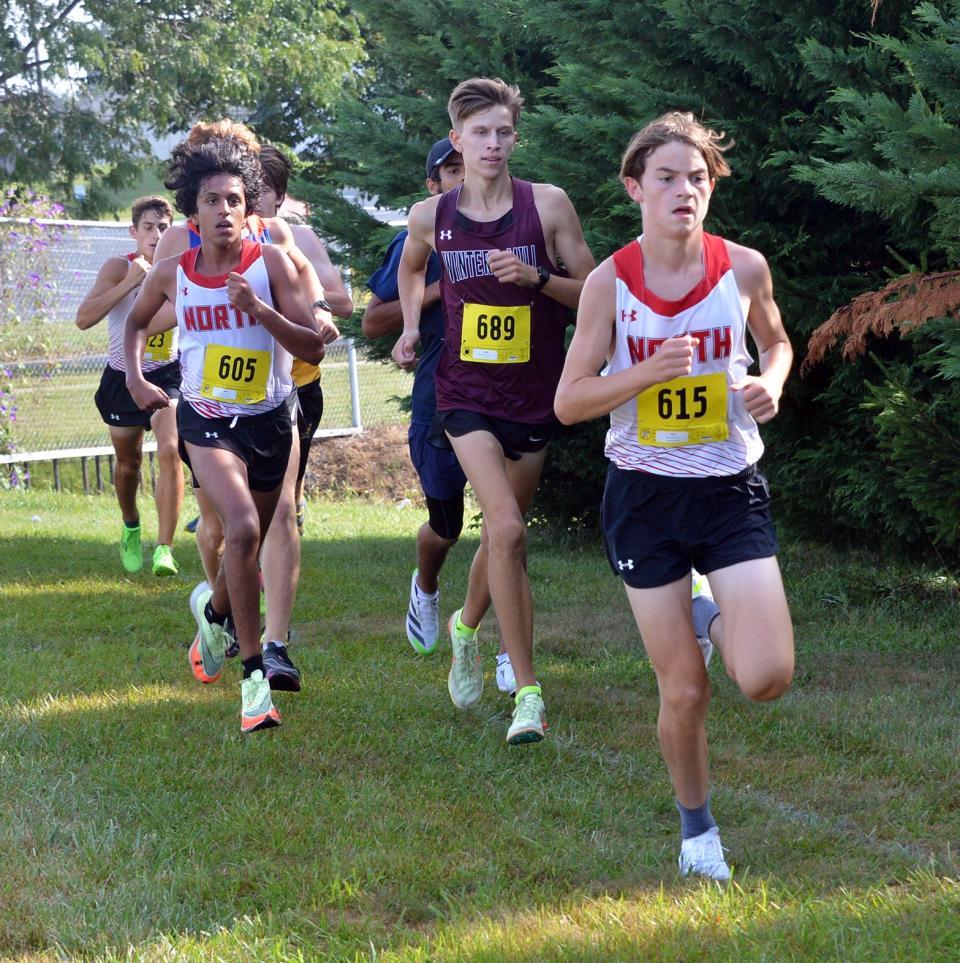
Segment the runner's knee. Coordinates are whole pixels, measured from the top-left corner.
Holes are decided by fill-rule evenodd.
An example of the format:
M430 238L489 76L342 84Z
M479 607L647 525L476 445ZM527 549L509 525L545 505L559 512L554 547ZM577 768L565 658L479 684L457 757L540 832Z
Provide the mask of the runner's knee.
M661 678L659 685L661 709L673 717L686 718L692 716L703 715L706 711L710 696L710 688L706 673L699 679L687 677L665 680Z
M752 701L759 702L771 701L781 696L791 687L794 664L792 656L771 664L745 666L742 671L738 668L736 682L745 696Z
M462 492L457 496L445 499L437 499L426 495L426 501L429 515L428 519L430 529L440 538L453 542L457 540L462 532L464 511L464 501Z

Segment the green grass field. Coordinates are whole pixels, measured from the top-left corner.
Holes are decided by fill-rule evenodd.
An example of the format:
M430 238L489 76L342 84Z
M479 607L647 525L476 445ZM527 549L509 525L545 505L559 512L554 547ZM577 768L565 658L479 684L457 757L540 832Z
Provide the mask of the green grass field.
M796 624L799 665L793 690L773 706L747 704L714 660L710 727L714 804L736 877L727 888L677 878L678 821L655 739L656 688L621 591L594 542L576 546L532 536L530 571L537 607L537 644L551 727L541 745L510 750L503 742L509 707L493 686L494 630L481 633L489 688L477 708L459 713L445 693L446 652L418 658L404 639L403 620L419 509L355 502L311 502L291 652L304 671L304 692L277 696L284 727L245 738L239 733L239 665L230 664L220 684L204 689L191 678L185 653L193 629L186 599L201 570L188 535L177 546L183 573L173 580L119 576L113 497L33 492L0 492L0 638L8 672L0 698L0 958L14 960L291 961L295 960L528 961L553 960L957 960L960 956L960 712L956 582L936 571L788 542L781 557ZM456 607L475 537L473 532L453 551L444 580L443 614ZM145 531L156 531L152 511L144 505Z

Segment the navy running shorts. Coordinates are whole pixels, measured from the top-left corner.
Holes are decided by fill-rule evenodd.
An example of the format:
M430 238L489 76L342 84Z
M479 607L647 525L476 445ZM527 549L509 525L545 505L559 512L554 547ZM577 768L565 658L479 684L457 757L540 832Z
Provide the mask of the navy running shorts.
M408 443L411 460L418 474L423 492L429 498L443 501L462 496L467 480L454 451L450 447L440 448L428 442L432 427L428 424L412 422L408 432Z
M691 566L705 574L742 562L776 555L778 544L769 509L769 486L766 478L754 465L735 476L715 477L669 477L609 466L601 509L601 523L608 560L614 573L632 588L650 588L672 583L690 572Z

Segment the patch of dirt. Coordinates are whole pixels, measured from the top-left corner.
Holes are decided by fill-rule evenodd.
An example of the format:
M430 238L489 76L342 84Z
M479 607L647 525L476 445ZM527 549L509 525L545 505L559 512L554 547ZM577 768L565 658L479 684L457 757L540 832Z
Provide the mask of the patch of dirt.
M350 494L378 500L398 501L407 498L416 500L420 498L419 480L410 461L407 440L407 424L367 427L360 435L337 438L316 438L313 443L305 477L305 492L312 497L327 494Z

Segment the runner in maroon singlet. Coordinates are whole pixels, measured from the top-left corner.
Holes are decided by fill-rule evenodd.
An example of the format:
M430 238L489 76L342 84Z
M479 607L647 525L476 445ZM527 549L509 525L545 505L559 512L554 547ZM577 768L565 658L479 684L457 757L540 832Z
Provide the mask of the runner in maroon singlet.
M542 740L546 713L532 663L533 605L526 569L526 528L523 516L536 491L548 443L557 426L551 403L563 367L564 333L570 308L576 308L583 281L594 265L573 206L563 191L549 184L533 184L510 177L507 164L517 138L516 128L522 99L517 89L498 79L476 78L460 83L450 96L451 141L463 157L465 172L463 187L413 206L398 276L405 328L392 353L402 368L415 366L427 260L434 249L442 260L441 294L446 318L445 342L436 375L437 416L432 442L452 446L483 509L482 541L473 563L475 571L486 570L492 600L516 677L516 704L506 740L512 745ZM454 704L464 709L480 700L483 682L475 635L484 610L470 611L467 604L448 621L454 653L447 686Z

